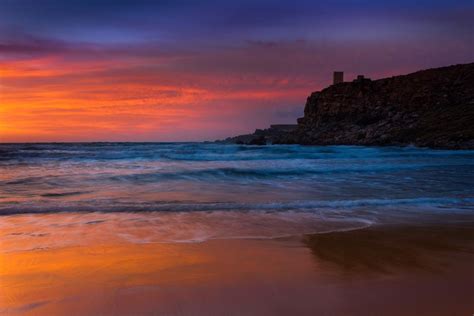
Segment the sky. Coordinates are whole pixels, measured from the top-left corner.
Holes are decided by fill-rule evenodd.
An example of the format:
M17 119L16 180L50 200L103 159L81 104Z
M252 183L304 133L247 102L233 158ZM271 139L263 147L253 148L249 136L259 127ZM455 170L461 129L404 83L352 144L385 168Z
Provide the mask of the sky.
M0 0L0 142L97 141L190 141L213 140L250 132L277 123L294 123L302 114L307 95L330 85L333 71L343 70L349 81L359 73L375 79L407 73L422 69L474 61L474 1L402 0L395 1L301 0L182 1Z

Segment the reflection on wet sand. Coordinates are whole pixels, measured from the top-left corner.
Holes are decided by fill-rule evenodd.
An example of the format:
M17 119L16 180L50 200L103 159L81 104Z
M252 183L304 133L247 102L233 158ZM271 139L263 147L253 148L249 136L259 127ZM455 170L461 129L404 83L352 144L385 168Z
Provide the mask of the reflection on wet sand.
M374 273L387 273L402 269L430 270L436 272L448 268L454 256L462 256L474 263L474 223L457 223L459 224L434 225L410 225L374 226L369 228L349 231L309 235L304 238L305 243L319 260L330 263L347 272Z
M201 315L210 311L223 312L236 297L241 296L245 301L255 299L255 306L259 306L257 299L253 297L261 286L268 287L267 281L276 286L280 282L290 284L295 276L301 283L313 266L312 260L299 260L307 256L307 249L300 247L291 250L295 258L288 257L278 242L230 240L191 244L112 244L97 246L66 248L2 254L0 277L2 288L0 304L2 312L14 314L18 312L35 315L77 314L82 315L98 314L114 315L146 314L156 311L167 314L179 314L180 310L186 310L190 313L194 308L202 308ZM264 311L262 305L258 310L269 313L272 309Z
M66 245L54 248L0 252L0 314L12 315L286 315L469 315L473 309L474 284L472 266L474 262L472 225L463 224L454 226L394 227L375 227L367 229L290 238L259 240L252 239L214 240L198 243L135 243L113 239L94 242L94 236L105 236L96 230L88 230L87 242L80 245ZM23 240L25 250L28 242L37 243L38 236L30 236Z

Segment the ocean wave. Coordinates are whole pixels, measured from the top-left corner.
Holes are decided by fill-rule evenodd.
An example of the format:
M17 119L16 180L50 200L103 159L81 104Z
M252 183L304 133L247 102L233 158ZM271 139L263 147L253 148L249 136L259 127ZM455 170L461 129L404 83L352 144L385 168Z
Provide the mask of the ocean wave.
M378 209L418 207L421 211L427 207L472 210L474 191L474 151L448 151L413 148L340 146L306 146L292 145L270 146L248 146L194 143L76 143L72 144L0 144L0 215L28 213L81 212L164 212L233 211L250 212L302 211L317 212L326 209L336 212L358 209L374 210Z
M276 163L265 161L242 163L179 163L175 162L167 163L147 163L133 162L112 164L108 163L94 163L80 164L62 163L59 169L56 164L43 166L44 171L40 173L33 169L32 172L24 170L3 179L0 175L0 188L10 186L27 186L34 191L36 185L42 187L46 185L53 187L75 186L79 184L97 186L113 183L134 184L159 183L169 181L216 181L223 182L255 180L272 180L276 183L281 180L291 180L324 179L335 182L351 176L380 175L379 181L383 180L382 176L389 176L395 178L404 171L405 176L420 175L420 181L424 180L422 173L436 173L441 180L449 173L458 178L474 175L474 160L470 163L463 160L458 161L426 162L407 162L398 164L387 162L351 162L343 161L314 163L314 161L306 162L295 158L287 161ZM29 166L19 166L18 169L25 169ZM15 168L9 168L12 172Z
M97 245L103 242L108 243L112 242L140 244L153 243L193 243L219 239L272 239L285 238L310 234L320 234L366 228L374 224L372 220L353 218L328 218L319 214L307 212L285 212L263 213L254 211L245 213L234 211L230 212L217 211L201 213L184 212L174 213L140 213L114 214L92 213L84 214L74 213L21 215L7 218L0 222L0 227L3 233L1 252L36 251L81 245L92 242ZM22 240L28 240L26 247Z
M237 161L270 160L303 159L309 160L320 159L341 159L352 160L377 158L382 159L405 159L450 157L473 158L474 151L470 150L449 151L445 150L432 150L424 148L408 147L373 147L351 146L310 146L288 145L261 146L190 143L52 143L44 144L0 144L0 163L41 163L45 161L98 161L131 160L200 161Z
M0 205L0 215L35 213L80 212L101 212L105 213L144 212L195 212L218 211L262 211L266 212L279 211L313 211L333 209L335 210L382 206L386 207L399 206L411 206L454 207L474 210L474 198L469 197L457 198L442 198L421 197L417 198L383 199L332 200L310 201L273 202L263 203L210 202L204 203L193 203L178 201L136 202L130 203L118 201L100 200L73 202L22 204L22 203Z
M73 196L90 193L93 191L75 191L73 192L63 192L49 193L41 194L42 197L59 198L64 197Z
M287 165L282 168L270 167L272 168L257 167L253 168L239 167L204 168L196 170L189 170L171 171L161 170L157 172L137 173L117 175L105 175L103 180L122 182L139 183L148 183L179 180L198 181L212 181L247 180L276 179L299 179L310 178L321 175L340 175L382 173L408 171L412 170L414 171L422 169L426 170L431 169L464 168L468 172L470 166L462 164L441 165L433 164L406 164L402 166L397 166L386 164L380 164L376 166L370 165L355 165L323 166L307 166L300 164L299 169L293 164ZM474 173L474 169L470 173Z

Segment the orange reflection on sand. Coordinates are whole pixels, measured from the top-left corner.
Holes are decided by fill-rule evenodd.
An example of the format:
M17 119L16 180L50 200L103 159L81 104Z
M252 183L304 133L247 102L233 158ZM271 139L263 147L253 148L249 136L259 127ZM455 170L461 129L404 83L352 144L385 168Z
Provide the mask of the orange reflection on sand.
M470 225L459 235L457 230L435 229L440 235L426 235L423 230L404 229L343 232L311 237L304 245L299 238L267 240L235 239L223 239L197 243L148 243L126 234L138 230L143 233L143 221L129 221L137 215L116 214L124 219L119 226L102 226L99 219L105 215L99 213L69 218L63 214L39 215L19 215L6 217L5 221L22 225L1 225L0 230L0 315L169 315L312 315L319 314L342 315L365 315L369 313L391 315L425 315L464 314L472 308L472 252L464 253L461 248L450 248L449 253L438 247L440 238L446 242L452 240L470 244ZM411 255L405 253L406 244L400 237L415 238L416 251L431 263L433 259L430 249L443 250L435 256L442 255L447 261L443 269L433 270L412 264ZM387 274L360 273L355 270L343 268L347 262L357 265L389 267L394 256L401 256L403 265L395 264L398 268ZM347 246L348 240L364 250L351 251ZM158 222L147 226L155 230L161 229ZM128 235L125 239L113 238L122 234ZM184 229L182 225L175 225L176 230ZM384 245L389 245L390 252L385 251ZM401 249L392 256L392 249ZM73 245L62 241L71 239Z
M18 312L35 315L60 315L75 312L81 314L114 313L116 306L120 306L120 313L140 313L149 309L165 311L180 311L176 304L185 304L186 294L180 293L179 299L171 294L176 290L193 293L190 298L202 287L206 289L225 286L233 286L238 287L250 281L257 284L265 280L279 281L277 280L303 279L314 266L306 249L298 249L291 258L281 252L271 242L265 247L258 241L217 241L201 244L105 244L97 246L91 245L84 247L70 247L59 249L38 249L33 251L2 253L0 257L0 280L2 287L0 298L0 311L14 314ZM274 264L264 265L257 257L267 258ZM137 303L137 299L142 300L148 298L145 302Z
M63 249L30 251L26 252L1 254L1 260L0 278L2 285L1 306L0 310L15 310L32 303L44 301L51 302L66 299L70 297L85 295L91 291L99 291L103 293L113 292L114 289L165 283L172 281L177 284L197 281L192 275L179 273L184 269L209 262L208 256L204 253L181 252L171 245L160 244L143 246L137 245L110 245L67 248Z

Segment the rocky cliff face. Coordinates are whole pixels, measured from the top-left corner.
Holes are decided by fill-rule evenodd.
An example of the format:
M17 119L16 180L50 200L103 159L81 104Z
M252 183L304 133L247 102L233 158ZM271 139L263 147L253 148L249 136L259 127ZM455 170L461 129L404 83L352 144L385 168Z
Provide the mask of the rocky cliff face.
M349 144L372 145L412 145L443 148L474 148L474 63L421 71L403 76L388 78L374 81L366 80L336 84L318 92L312 93L305 106L304 117L298 120L299 127L297 133L287 141L305 144Z
M251 144L263 144L267 143L282 144L294 143L312 145L332 145L336 144L355 145L413 145L426 147L459 149L464 148L474 148L474 63L420 71L407 75L371 81L367 79L333 85L319 92L312 93L307 100L303 118L298 119L298 128L293 131L275 134L268 130L257 130L256 133L227 139L227 141Z

